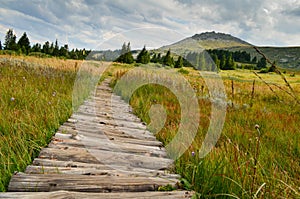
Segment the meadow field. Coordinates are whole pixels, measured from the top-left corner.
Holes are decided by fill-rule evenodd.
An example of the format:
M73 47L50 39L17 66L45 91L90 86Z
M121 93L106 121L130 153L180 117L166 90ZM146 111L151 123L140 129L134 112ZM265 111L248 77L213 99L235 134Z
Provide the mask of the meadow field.
M164 69L176 71L187 79L197 95L200 109L200 116L198 132L191 146L176 162L174 171L182 175L183 188L195 190L198 198L299 198L300 188L300 137L299 128L300 110L299 101L300 83L299 72L286 72L285 77L293 89L293 93L288 89L283 80L278 74L272 73L255 75L252 71L246 70L223 71L219 73L223 80L227 98L226 119L223 127L221 136L211 152L204 158L199 158L199 151L210 124L213 98L209 96L209 91L204 79L210 78L209 75L203 78L198 71L190 68L181 69ZM140 78L144 78L149 75L149 71L130 72L133 66L123 65L118 65L112 74L116 84L121 77L123 84L114 91L130 102L136 114L151 126L151 119L149 112L152 105L159 104L163 105L166 111L167 118L162 129L156 135L166 146L176 134L180 124L180 105L176 96L165 86L154 84L145 85L136 90L132 96L128 96L128 86ZM174 81L175 86L177 80L165 75L168 81ZM123 79L123 74L131 74ZM161 73L169 74L167 70ZM158 74L152 74L154 78Z
M60 124L67 120L72 112L72 98L73 86L76 76L76 68L80 65L80 61L64 60L53 58L42 58L2 55L0 58L0 150L0 191L5 191L11 176L15 171L21 171L25 169L38 154L41 148L47 145L58 128Z
M171 71L185 78L189 83L196 94L200 110L198 131L194 141L188 149L175 163L173 171L181 174L182 189L195 190L197 198L300 198L300 123L300 108L299 104L300 92L300 72L286 71L285 76L294 91L289 89L279 75L274 73L258 74L262 80L249 70L222 71L218 74L222 77L226 93L226 117L221 136L211 152L203 158L199 157L199 152L204 138L208 130L211 118L211 106L213 101L203 77L195 70L191 68L174 69L172 68L163 69L166 74ZM81 62L79 61L50 58L19 57L1 56L0 69L0 165L0 191L5 191L10 178L14 171L22 171L38 153L41 148L46 146L57 129L72 114L72 93L78 70ZM135 114L148 124L152 123L149 114L152 105L160 104L164 107L167 117L163 127L156 135L166 146L176 134L180 124L181 109L177 96L166 87L156 84L144 85L137 89L132 96L128 95L127 87L135 80L152 74L142 72L143 66L113 63L108 68L101 79L107 77L112 78L112 88L121 78L124 83L114 90L132 105ZM166 81L172 82L176 86L181 86L176 80L165 74ZM153 131L158 130L150 124L149 129ZM123 78L126 73L132 74L127 78ZM136 73L135 68L141 69ZM204 78L211 78L209 74Z

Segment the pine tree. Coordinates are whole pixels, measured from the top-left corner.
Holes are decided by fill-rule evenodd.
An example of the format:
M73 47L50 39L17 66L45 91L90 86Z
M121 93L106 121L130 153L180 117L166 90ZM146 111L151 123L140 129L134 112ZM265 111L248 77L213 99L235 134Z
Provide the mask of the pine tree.
M59 56L59 48L57 39L56 38L55 44L52 55L55 56Z
M121 53L122 56L124 54L127 53L127 47L125 41L122 46Z
M42 51L42 52L46 54L50 54L50 42L48 41L47 40L43 46Z
M175 68L182 68L183 66L183 60L182 56L179 56L175 64Z
M116 60L116 62L125 63L130 64L134 62L134 59L132 55L130 44L130 41L127 45L127 47L125 43L123 44L121 52L124 50L125 52L125 53L120 55ZM126 50L125 48L126 46ZM124 46L124 49L123 48Z
M154 54L151 59L150 61L153 63L157 63L158 62L157 57L157 56L158 55Z
M157 57L157 63L162 63L162 59L161 54L160 52Z
M267 62L265 58L263 56L258 62L256 66L257 70L258 69L266 68L267 66Z
M126 50L126 53L131 52L130 42L128 42Z
M166 55L163 59L163 65L172 66L170 67L174 66L174 61L172 57L171 58L171 53L170 49L169 49Z
M30 42L28 37L27 36L26 32L25 31L19 40L18 43L17 43L19 47L22 51L23 53L28 54L30 51L31 46L30 48Z
M0 40L0 50L2 50L2 44Z
M226 62L226 58L224 54L221 56L220 63L220 69L223 69L221 70L225 69Z
M32 52L41 52L42 51L41 46L41 44L37 43L34 45L33 46L31 49Z
M224 70L231 70L235 69L235 64L232 57L232 54L231 53L227 56L224 68Z
M150 56L147 50L146 49L145 45L144 47L140 53L138 54L136 62L139 63L146 64L150 62Z
M16 41L16 36L13 32L13 29L9 29L5 37L4 49L7 50L16 50L14 51L18 50L18 47Z

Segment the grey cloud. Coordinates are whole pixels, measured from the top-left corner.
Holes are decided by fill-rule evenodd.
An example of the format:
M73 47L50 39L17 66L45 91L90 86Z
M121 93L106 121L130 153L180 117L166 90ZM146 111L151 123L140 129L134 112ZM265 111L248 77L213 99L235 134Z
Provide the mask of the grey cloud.
M270 33L274 37L274 43L283 44L288 44L287 39L283 37L278 39L278 35L288 35L290 30L291 36L295 37L295 35L299 29L300 6L296 6L292 3L267 0L246 0L242 1L238 0L167 0L162 1L150 0L139 1L137 0L99 0L74 0L70 1L50 0L38 0L24 1L8 0L1 3L0 7L3 11L0 17L0 25L10 28L10 27L25 31L37 39L42 38L49 38L50 41L57 37L61 42L65 42L67 34L72 46L81 47L89 47L94 48L102 41L107 34L114 34L136 28L155 27L167 28L178 31L187 36L206 30L222 31L240 37L256 44L261 44L264 40L272 43L272 37L264 35L264 30Z
M300 17L300 7L299 7L297 8L296 8L286 11L283 12L283 14L289 15L293 16Z

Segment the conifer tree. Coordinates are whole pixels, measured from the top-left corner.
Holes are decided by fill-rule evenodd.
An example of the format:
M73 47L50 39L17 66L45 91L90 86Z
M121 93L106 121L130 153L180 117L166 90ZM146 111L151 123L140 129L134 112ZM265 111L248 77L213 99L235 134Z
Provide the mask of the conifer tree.
M170 67L174 66L174 61L172 57L171 58L171 53L170 49L169 49L166 55L163 59L163 64L168 66L172 66Z
M145 45L144 47L140 53L138 54L136 62L139 63L146 64L150 62L150 56L147 50L146 49Z
M182 56L179 56L175 64L175 68L182 68L183 66L183 60Z
M30 48L30 42L28 37L27 36L26 32L24 32L20 39L19 38L17 45L18 43L19 48L21 49L23 53L28 54L30 51L31 46Z
M18 47L16 41L16 36L13 32L13 29L9 29L7 33L6 32L4 47L5 50L16 50L14 51L18 50Z

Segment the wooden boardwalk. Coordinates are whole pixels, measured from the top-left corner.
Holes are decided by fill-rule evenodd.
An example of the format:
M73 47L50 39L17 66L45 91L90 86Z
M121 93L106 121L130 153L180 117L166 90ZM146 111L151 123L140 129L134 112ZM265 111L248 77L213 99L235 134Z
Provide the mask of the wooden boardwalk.
M19 172L14 174L9 184L8 192L4 193L0 193L0 198L190 198L192 193L185 191L171 191L163 192L158 190L165 186L178 187L179 175L169 173L169 169L173 162L172 160L167 158L166 152L162 145L162 143L156 140L152 133L146 130L146 126L135 116L131 113L131 109L128 104L121 100L119 96L114 95L108 85L108 79L98 86L96 96L86 100L84 104L80 106L79 110L71 116L71 118L59 128L48 147L42 149L38 157L34 159L33 163L27 167L24 173Z

